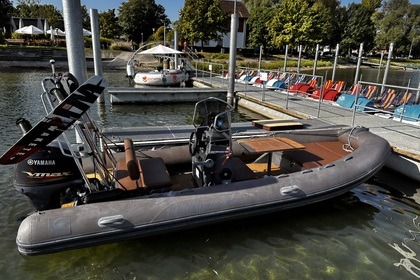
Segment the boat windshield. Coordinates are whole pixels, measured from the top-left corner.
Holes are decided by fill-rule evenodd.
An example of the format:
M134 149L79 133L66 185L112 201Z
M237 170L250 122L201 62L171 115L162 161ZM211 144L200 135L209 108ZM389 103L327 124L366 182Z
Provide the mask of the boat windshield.
M231 114L230 114L233 109L233 107L224 101L217 98L211 97L196 103L194 112L193 121L193 126L198 127L206 126L211 127L220 132L226 132L230 130L231 124Z

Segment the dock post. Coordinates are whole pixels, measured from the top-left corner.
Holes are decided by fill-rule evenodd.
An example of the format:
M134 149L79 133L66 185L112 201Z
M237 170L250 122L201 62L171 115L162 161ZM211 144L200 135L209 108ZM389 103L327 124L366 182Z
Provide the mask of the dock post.
M238 17L236 13L236 0L235 0L234 5L234 12L231 16L230 41L229 64L229 82L227 94L227 103L233 106L233 102L235 97L235 78L236 62L236 58L237 36L237 25Z
M360 46L359 50L357 66L356 71L354 82L354 84L357 84L359 79L360 68L362 59L363 47L363 43L361 43Z
M316 74L317 64L318 56L319 48L319 44L317 44L316 47L315 57L313 69L313 76L317 75Z
M419 89L416 93L415 102L415 104L419 104L420 103L420 78L419 80L418 89ZM420 76L420 71L419 74Z
M178 32L176 28L176 26L175 25L174 32L174 49L178 51ZM179 67L179 56L180 55L176 54L173 56L175 57L174 60L174 68L176 71Z
M299 45L298 50L299 54L297 68L297 75L301 74L300 73L301 62L302 50L302 45Z
M98 10L96 9L90 9L91 28L92 34L92 43L94 62L94 69L95 75L102 76L103 76L103 72L101 56L100 43L100 34L98 16ZM100 95L98 99L98 103L104 104L104 93Z
M376 83L379 83L379 79L382 66L383 59L384 55L384 53L385 52L381 51L381 56L379 65L378 70L377 76Z
M287 44L285 50L284 65L284 72L286 72L287 64L288 50L288 46Z
M339 53L339 44L337 44L336 47L335 56L333 70L332 74L332 78L333 82L335 80L335 76L337 64Z
M383 80L380 95L384 90L384 86L386 83L389 70L391 58L392 58L393 47L393 43L390 43L388 55L387 61L383 78Z
M62 0L63 10L63 14L64 24L66 33L67 57L68 55L69 72L73 74L81 84L87 80L86 63L83 34L83 29L81 15L81 0Z

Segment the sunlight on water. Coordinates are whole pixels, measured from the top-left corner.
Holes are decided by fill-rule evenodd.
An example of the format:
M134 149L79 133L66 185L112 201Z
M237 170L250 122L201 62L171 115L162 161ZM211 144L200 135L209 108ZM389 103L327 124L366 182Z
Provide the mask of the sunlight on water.
M404 199L392 196L390 193L383 190L368 189L365 193L378 197L378 200L370 201L369 203L375 202L375 207L381 208L381 212L378 214L378 218L391 221L397 219L404 224L404 228L391 230L384 227L385 226L373 229L377 234L382 236L386 240L388 245L399 254L395 257L395 266L404 268L414 276L420 279L420 257L418 256L420 245L420 221L419 219L420 209L419 205L407 199ZM399 261L396 260L400 257Z
M420 223L419 218L417 215L413 220L412 226L416 229L414 230L409 230L410 237L405 238L401 244L401 245L394 243L388 245L394 249L404 257L397 263L393 264L398 267L402 266L403 267L417 278L420 278L420 259L415 250L420 248Z

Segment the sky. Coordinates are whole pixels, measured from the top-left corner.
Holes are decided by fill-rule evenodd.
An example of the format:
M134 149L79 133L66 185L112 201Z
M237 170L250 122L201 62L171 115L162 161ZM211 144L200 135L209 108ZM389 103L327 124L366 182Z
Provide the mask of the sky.
M114 9L118 10L122 2L127 2L127 0L81 0L81 4L86 6L88 10L92 8L96 9L100 12L106 11L109 9ZM169 19L173 22L179 18L179 11L183 8L184 4L184 0L155 0L156 3L161 5L165 8L165 12ZM41 0L39 4L51 4L57 7L61 10L62 8L62 0ZM345 6L352 2L362 2L359 0L342 0L341 3ZM415 4L420 4L420 0L410 0L410 3Z

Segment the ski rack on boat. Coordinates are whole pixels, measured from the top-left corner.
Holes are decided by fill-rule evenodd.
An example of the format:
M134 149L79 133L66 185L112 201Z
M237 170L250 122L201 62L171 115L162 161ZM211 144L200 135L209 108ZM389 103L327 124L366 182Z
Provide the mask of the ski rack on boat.
M107 165L106 158L110 159L113 166L116 166L116 161L112 154L102 140L102 136L95 122L94 122L87 111L82 116L73 126L76 136L77 141L76 144L72 144L64 131L59 137L69 148L70 154L67 153L59 140L57 142L62 154L68 157L72 157L83 178L86 186L91 193L94 186L96 192L98 190L94 184L91 184L87 175L84 171L79 159L83 158L90 157L95 164L95 176L98 175L101 182L109 187L112 186L112 177L106 167ZM55 102L62 102L64 98L58 85L59 79L55 73L53 67L53 76L51 77L44 78L41 83L43 90L41 95L41 99L45 112L48 114L56 108ZM51 82L54 86L49 92L47 88L47 82ZM96 137L99 139L100 149L95 144L97 141ZM57 100L52 100L53 96Z

